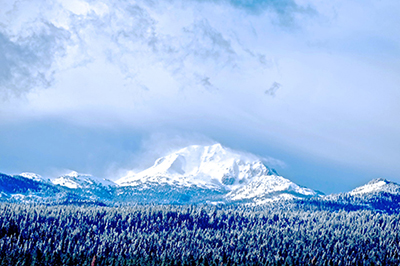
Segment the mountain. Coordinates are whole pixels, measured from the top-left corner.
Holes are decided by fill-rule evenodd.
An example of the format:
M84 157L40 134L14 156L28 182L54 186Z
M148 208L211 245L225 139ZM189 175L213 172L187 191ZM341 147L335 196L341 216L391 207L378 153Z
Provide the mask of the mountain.
M380 179L375 179L364 185L356 188L348 193L349 194L353 196L363 196L382 193L389 193L395 195L400 195L400 185L394 182L389 181L385 179L379 178Z
M349 192L328 195L320 197L316 197L308 199L302 199L295 202L304 208L308 208L322 210L344 210L348 211L361 210L376 210L391 213L398 213L400 210L400 185L394 182L381 178L372 180L366 184L356 188Z
M90 175L78 174L76 171L53 180L44 178L39 175L32 173L24 173L17 175L12 175L0 174L0 201L17 202L40 202L50 204L90 203L109 202L113 199L114 189L111 187L117 185L111 181L95 178Z
M379 178L371 181L365 185L359 187L346 194L352 196L354 202L364 204L368 206L372 209L377 209L393 213L400 210L400 185L394 182L385 179Z
M48 183L50 182L50 179L46 179L41 176L37 174L28 172L24 172L24 173L19 174L19 176L29 179L33 180L34 181Z
M105 186L103 187L111 186L115 186L117 185L113 182L107 179L103 179L87 174L82 174L75 172L77 171L73 171L68 174L64 175L50 181L54 184L66 187L73 189L77 189L94 188L100 186Z
M48 204L112 204L129 203L180 204L271 204L293 208L335 210L348 210L371 209L394 213L400 211L400 184L383 179L376 179L349 192L329 195L325 196L309 188L302 187L281 176L274 170L268 167L261 158L251 154L235 151L218 144L208 146L192 145L171 153L156 160L152 166L140 171L129 171L126 175L114 182L107 179L97 177L87 174L74 172L51 179L44 178L34 173L24 173L17 175L0 174L0 201L15 202L44 202Z
M210 203L254 203L261 204L268 201L274 201L282 199L305 198L319 195L311 189L301 187L279 175L273 170L267 167L259 157L250 154L234 151L218 144L208 146L192 145L169 154L156 160L154 165L142 171L135 173L131 171L125 176L114 182L87 174L81 174L74 171L68 174L52 179L46 179L34 173L23 173L17 176L22 182L40 188L25 190L21 195L32 198L35 194L46 199L58 193L55 192L47 195L43 192L52 189L59 192L67 199L112 202L129 202L170 204L168 203L187 204ZM7 196L13 193L4 192Z
M265 166L261 159L253 155L237 152L224 147L219 144L208 146L193 145L179 150L156 160L153 166L137 173L131 171L127 175L116 181L121 187L129 187L143 194L143 190L158 187L169 187L176 190L184 189L186 195L191 189L193 194L197 190L205 190L212 194L219 195L215 198L205 200L218 200L233 202L233 201L256 202L260 203L266 200L275 200L285 198L309 197L318 195L319 194L311 189L301 187L290 181L280 176L274 171Z
M38 175L30 173L24 173L20 175L8 175L0 173L0 200L3 201L16 202L49 201L53 202L80 197L61 188L55 186L50 182L42 178Z
M89 174L84 174L73 171L50 181L52 184L58 187L68 191L76 196L75 198L68 201L78 202L111 203L114 201L115 187L118 185L108 179L100 178L96 177Z

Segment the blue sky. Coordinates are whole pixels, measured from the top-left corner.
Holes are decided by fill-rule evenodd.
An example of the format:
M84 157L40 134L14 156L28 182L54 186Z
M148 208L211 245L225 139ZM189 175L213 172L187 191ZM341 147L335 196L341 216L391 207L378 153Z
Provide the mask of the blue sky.
M229 147L253 153L266 158L283 175L298 183L327 193L347 191L374 178L383 177L400 183L400 49L400 3L391 0L375 1L342 0L326 1L290 0L236 1L188 1L168 0L154 1L90 0L26 1L3 2L0 14L0 172L14 174L29 170L49 177L72 169L113 179L126 170L149 166L157 156L186 145L219 142Z

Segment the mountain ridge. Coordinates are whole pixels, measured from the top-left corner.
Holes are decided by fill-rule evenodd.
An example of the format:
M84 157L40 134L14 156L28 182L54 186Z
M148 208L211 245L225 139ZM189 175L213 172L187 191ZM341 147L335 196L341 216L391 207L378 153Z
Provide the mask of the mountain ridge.
M400 194L400 185L396 183L383 178L377 178L370 181L364 185L358 187L347 193L354 196L362 194L368 194L368 193L372 194L374 193L389 192L393 193L396 192Z
M157 159L151 167L138 172L128 171L126 175L115 181L79 173L74 171L49 180L39 175L25 172L15 176L0 174L0 201L53 201L61 202L82 201L103 202L111 204L116 203L202 204L206 203L215 204L237 204L242 203L259 205L278 201L303 200L307 202L316 202L320 204L328 204L339 201L356 206L371 206L376 202L395 202L400 202L400 185L382 178L373 180L348 192L323 196L321 192L308 188L300 186L279 175L272 169L265 165L261 158L254 155L234 151L219 144L207 146L195 145L186 147L166 155Z
M193 145L184 148L160 158L155 161L154 165L140 172L132 174L133 172L115 182L121 186L131 186L133 187L152 182L185 187L195 186L222 191L227 191L226 199L231 201L266 197L280 192L288 195L288 197L303 197L315 196L319 193L307 188L302 188L296 184L285 178L277 175L275 171L272 171L256 156L248 154L239 153L218 144L207 146ZM287 191L293 192L293 194L285 192Z

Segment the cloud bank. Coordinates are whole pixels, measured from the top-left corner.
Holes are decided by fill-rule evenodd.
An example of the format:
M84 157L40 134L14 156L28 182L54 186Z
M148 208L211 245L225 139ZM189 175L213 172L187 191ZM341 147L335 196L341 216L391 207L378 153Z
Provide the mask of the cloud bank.
M400 6L396 1L366 2L336 0L328 3L320 3L304 0L275 0L243 1L239 0L197 1L164 0L160 1L91 1L87 0L29 1L7 1L0 13L0 130L25 130L27 124L51 128L54 124L65 125L67 133L77 126L86 137L98 135L98 144L106 147L110 141L118 149L99 149L98 160L102 165L125 161L117 167L129 167L129 162L121 157L138 158L142 151L139 145L128 145L132 151L126 151L122 146L131 134L137 144L156 132L175 132L179 136L201 135L232 147L288 161L288 174L305 173L294 161L304 161L359 169L359 174L370 173L371 178L380 173L394 179L400 172L398 164L400 145L399 99L400 35L394 30L400 27L400 20L397 15ZM96 145L91 142L85 149L75 146L84 163L75 162L82 170L96 167L87 150ZM317 182L331 186L333 182L311 173L305 180L310 183ZM27 143L28 134L21 134L13 141ZM55 152L63 149L62 141L54 139ZM106 150L116 155L114 159L108 157ZM60 128L49 135L59 136ZM67 136L60 136L67 141L75 141ZM114 141L113 135L120 136L121 140ZM37 159L32 165L47 161ZM4 153L13 149L12 144Z

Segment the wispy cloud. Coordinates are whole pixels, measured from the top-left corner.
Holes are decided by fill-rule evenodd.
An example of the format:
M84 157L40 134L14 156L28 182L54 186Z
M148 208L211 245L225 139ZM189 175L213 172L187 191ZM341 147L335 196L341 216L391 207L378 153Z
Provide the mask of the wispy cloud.
M282 85L281 84L277 82L273 82L273 83L270 87L270 88L265 91L265 94L272 96L275 96L278 89L280 89Z
M209 89L209 83L198 82L198 76L212 78L224 69L241 68L247 67L244 62L252 61L256 65L265 65L269 60L265 55L243 44L234 29L226 31L220 27L224 22L205 15L201 17L191 15L188 8L178 1L156 3L145 1L131 3L124 1L103 1L98 3L77 0L68 3L63 1L53 4L39 1L41 9L46 12L30 19L25 19L24 23L34 22L30 28L17 26L9 19L0 30L1 61L0 86L3 95L16 95L26 93L33 89L50 86L54 73L67 68L81 67L103 59L118 67L125 77L142 88L151 88L142 77L144 72L156 64L161 64L164 70L184 88L199 85ZM257 10L270 9L280 16L290 16L295 10L300 10L294 2L288 0L283 2L267 1L217 1L216 3L247 10ZM162 10L167 5L182 9L187 19L174 26L177 30L170 32L164 27L162 17L172 10ZM21 16L26 13L23 3L16 2L13 8L6 12L6 17ZM63 62L55 62L63 56ZM5 30L16 28L12 31Z
M64 53L66 45L69 35L67 31L56 27L50 23L43 23L43 25L39 30L31 32L28 36L20 37L14 37L9 35L0 29L0 96L7 98L11 96L19 95L26 93L35 88L46 87L50 86L52 80L53 74L52 66L55 59Z
M251 14L259 15L266 12L269 12L273 15L272 18L275 23L283 27L288 28L297 28L299 25L297 19L300 16L313 16L317 14L317 10L310 5L311 4L300 5L293 0L210 0L208 1L223 4L229 4L234 7L245 11Z

